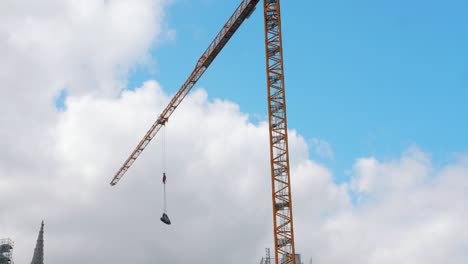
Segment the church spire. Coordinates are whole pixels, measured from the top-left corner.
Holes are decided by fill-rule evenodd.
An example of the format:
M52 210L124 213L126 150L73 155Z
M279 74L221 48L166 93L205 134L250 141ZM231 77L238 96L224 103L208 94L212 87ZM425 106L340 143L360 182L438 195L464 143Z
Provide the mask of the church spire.
M34 254L32 259L31 264L43 264L44 246L43 234L44 232L44 221L42 221L41 226L37 240L36 246L34 252Z

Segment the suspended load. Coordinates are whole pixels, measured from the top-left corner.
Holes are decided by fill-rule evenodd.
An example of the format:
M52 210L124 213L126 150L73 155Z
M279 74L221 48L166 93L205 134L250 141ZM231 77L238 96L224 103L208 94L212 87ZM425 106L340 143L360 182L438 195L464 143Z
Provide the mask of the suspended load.
M172 224L171 223L171 222L167 214L165 213L163 213L162 217L160 219L162 222L168 225Z

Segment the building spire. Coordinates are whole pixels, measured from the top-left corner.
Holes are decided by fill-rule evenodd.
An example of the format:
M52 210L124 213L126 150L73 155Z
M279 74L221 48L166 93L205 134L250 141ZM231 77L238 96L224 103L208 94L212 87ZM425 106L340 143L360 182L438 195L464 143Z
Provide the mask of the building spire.
M34 254L32 259L31 264L44 264L43 260L44 250L44 242L43 238L44 228L44 221L42 221L41 226L37 240L36 246L34 252Z

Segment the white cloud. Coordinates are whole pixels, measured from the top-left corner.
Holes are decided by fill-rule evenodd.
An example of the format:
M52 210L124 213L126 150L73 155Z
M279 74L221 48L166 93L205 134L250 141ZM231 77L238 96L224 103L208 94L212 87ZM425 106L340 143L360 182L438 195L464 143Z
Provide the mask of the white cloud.
M442 263L463 263L467 261L466 250L468 243L468 233L463 227L468 219L466 208L468 200L464 190L468 187L468 167L466 161L461 160L442 168L435 168L427 154L413 147L402 155L401 159L382 162L372 158L359 159L356 163L353 183L358 192L366 194L366 198L346 210L338 211L334 217L328 219L320 229L324 244L317 244L317 258L320 263L340 263L351 259L356 263Z
M319 139L317 138L313 138L310 142L310 147L313 149L317 156L318 156L325 159L332 160L334 159L334 154L333 149L330 143L324 140Z
M125 92L118 99L89 96L71 96L67 101L67 110L58 114L56 125L52 128L54 141L52 170L37 173L36 177L27 177L30 189L18 180L6 181L9 187L6 194L12 204L0 204L8 216L0 219L6 228L2 232L13 230L14 239L19 241L16 258L18 263L28 260L37 230L36 217L46 217L46 257L50 263L69 262L81 251L90 252L89 261L121 263L132 261L148 263L155 259L177 263L191 261L195 263L221 261L225 263L237 263L246 259L258 261L264 247L271 246L271 211L267 128L265 122L254 126L236 104L218 100L210 101L204 90L196 90L187 98L170 121L166 133L169 212L174 225L167 227L158 221L162 212L161 167L161 138L156 138L118 185L114 187L107 185L115 171L130 152L169 98L156 82L148 82L140 89ZM450 259L452 263L463 263L466 259L463 251L468 242L468 235L463 226L468 217L465 211L468 165L463 159L442 168L435 168L427 154L413 147L396 160L380 161L374 158L362 158L356 162L351 190L347 184L335 185L329 169L307 158L307 146L303 138L291 131L290 140L295 226L297 251L303 254L306 261L312 255L316 263L339 263L351 259L361 263L388 263L392 262L439 263L443 259ZM350 190L367 194L358 204L351 203ZM25 190L29 194L21 198L16 194ZM435 248L428 254L427 247Z
M381 194L387 191L406 191L417 186L429 176L432 172L430 157L425 153L416 147L411 147L402 155L401 159L383 162L377 161L374 157L358 159L354 167L356 177L354 177L352 184L353 189L358 193L376 193Z

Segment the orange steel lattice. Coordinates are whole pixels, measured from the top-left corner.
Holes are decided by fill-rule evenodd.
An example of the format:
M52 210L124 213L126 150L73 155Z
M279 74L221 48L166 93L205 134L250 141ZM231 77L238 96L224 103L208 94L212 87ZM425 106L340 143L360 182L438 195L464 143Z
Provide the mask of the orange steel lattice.
M282 46L280 11L280 0L264 0L264 7L265 31L265 38L267 73L269 123L272 190L273 212L275 247L275 260L276 264L281 263L288 264L290 263L295 264L295 255L292 208L290 181L290 176L286 108L284 81Z

